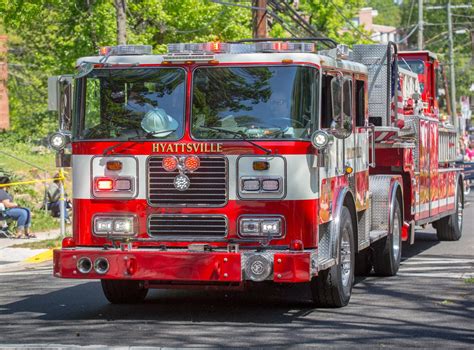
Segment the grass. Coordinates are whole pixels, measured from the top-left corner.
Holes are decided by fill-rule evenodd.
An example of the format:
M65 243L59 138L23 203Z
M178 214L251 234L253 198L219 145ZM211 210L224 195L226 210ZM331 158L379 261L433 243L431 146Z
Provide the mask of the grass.
M31 242L27 242L13 245L12 247L15 248L20 248L39 249L50 249L57 248L61 246L61 242L63 238L62 236L56 237L58 238Z
M464 279L464 282L468 284L474 284L474 277L470 277L472 278L468 278Z
M37 180L41 179L52 178L58 170L55 165L55 153L49 149L45 147L26 142L15 142L8 140L4 144L0 143L0 172L4 172L12 176L12 182ZM10 190L14 197L15 202L22 206L29 208L32 212L32 223L31 232L39 232L59 228L59 222L48 213L40 209L43 202L46 186L50 183L36 183L29 185L24 185L12 186ZM71 189L71 181L66 180L66 190ZM28 162L26 163L20 160ZM45 170L37 169L40 168Z
M51 176L56 172L55 161L55 153L46 148L40 148L45 151L38 152L34 152L33 149L37 149L39 147L32 144L16 142L13 149L5 147L0 148L0 151L10 154L27 162L35 165L40 168L45 169ZM7 168L14 173L23 174L33 171L43 175L44 171L38 169L0 152L0 168Z

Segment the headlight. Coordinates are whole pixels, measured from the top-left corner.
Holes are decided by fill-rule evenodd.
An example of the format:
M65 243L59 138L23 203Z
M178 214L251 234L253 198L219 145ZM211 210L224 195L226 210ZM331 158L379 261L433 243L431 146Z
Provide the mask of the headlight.
M263 179L262 182L262 190L264 191L268 191L275 192L280 190L280 180L278 179Z
M241 237L259 238L274 237L282 237L284 233L283 225L283 221L282 217L267 217L263 218L255 217L245 217L240 219L239 228L239 233Z
M243 179L242 182L242 189L245 191L259 191L260 189L260 180L256 179Z
M69 135L66 134L62 132L56 132L51 135L49 139L49 143L52 148L56 151L59 151L65 148L68 143L69 143L70 139Z
M278 192L278 193L282 191L282 178L264 177L253 177L251 178L241 178L241 192L254 192L258 193L269 192Z
M98 236L132 236L137 233L136 226L136 219L133 215L123 216L116 216L96 215L93 220L94 234Z
M311 138L311 142L313 146L317 149L323 149L327 147L332 141L333 139L332 135L328 134L326 131L322 130L317 130L312 134Z

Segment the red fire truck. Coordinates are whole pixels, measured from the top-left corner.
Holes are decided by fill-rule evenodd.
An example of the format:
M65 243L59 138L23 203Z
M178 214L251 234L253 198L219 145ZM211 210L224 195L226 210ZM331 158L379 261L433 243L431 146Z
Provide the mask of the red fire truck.
M395 275L400 265L402 242L414 243L414 226L432 223L440 240L457 240L461 237L463 202L462 173L455 166L456 132L452 126L439 120L436 91L437 59L430 52L397 52L397 45L355 45L352 51L325 38L250 40L232 43L170 44L166 54L153 55L150 46L119 46L102 48L98 56L79 58L77 75L51 78L50 101L60 112L60 131L51 137L51 144L58 152L58 166L72 166L73 192L73 237L66 237L54 254L54 275L61 278L100 279L105 296L112 304L143 301L149 288L242 288L255 283L296 284L310 288L315 306L340 307L349 303L355 274Z

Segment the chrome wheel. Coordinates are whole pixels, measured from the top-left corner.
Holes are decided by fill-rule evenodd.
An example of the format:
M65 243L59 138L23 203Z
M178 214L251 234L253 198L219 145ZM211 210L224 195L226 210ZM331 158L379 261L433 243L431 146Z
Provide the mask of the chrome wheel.
M400 223L398 215L395 215L394 220L393 218L392 237L392 244L393 250L392 248L393 257L396 261L397 260L400 252Z
M463 219L462 200L462 198L460 194L458 192L457 201L457 208L456 206L457 211L458 227L460 231L462 231Z
M342 233L341 242L340 257L341 269L342 283L344 287L347 287L351 278L351 272L352 267L351 256L351 250L350 237L349 233L346 228Z

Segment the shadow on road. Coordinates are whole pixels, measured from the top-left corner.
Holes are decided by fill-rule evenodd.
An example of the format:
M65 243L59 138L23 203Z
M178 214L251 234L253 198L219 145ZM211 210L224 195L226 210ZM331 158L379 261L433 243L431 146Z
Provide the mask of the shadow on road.
M404 243L402 250L402 258L409 258L419 254L441 243L434 232L429 232L424 230L422 231L416 231L415 236L415 244L411 245Z
M144 303L137 305L109 305L102 295L99 282L90 282L40 295L31 295L22 300L1 306L0 315L11 317L29 315L31 322L41 324L46 320L49 327L42 334L49 342L64 330L78 329L92 338L97 332L107 344L114 339L114 333L121 329L133 330L137 344L150 344L145 336L152 330L158 332L157 327L163 331L180 330L181 334L170 340L170 344L179 345L189 344L191 335L186 332L196 328L220 341L209 345L221 346L234 343L239 337L241 342L268 330L278 329L278 345L305 344L328 344L337 345L343 334L352 334L365 342L379 342L383 339L408 339L415 336L469 343L474 341L474 334L469 330L474 304L471 298L459 298L444 306L439 297L446 288L453 289L455 285L421 285L414 280L400 286L400 277L384 278L368 277L355 286L353 297L349 306L341 309L313 309L307 301L309 295L300 286L274 289L254 288L244 294L240 292L176 291L152 291ZM448 323L437 323L430 320L447 320L452 318L462 320L469 329L462 329ZM219 327L226 327L227 333L235 327L235 334L231 336L218 332ZM325 330L325 339L316 339L317 330ZM15 329L22 333L20 338L27 342L30 335ZM243 336L239 330L243 327L248 329ZM415 318L406 316L417 314ZM429 287L430 293L424 293Z

